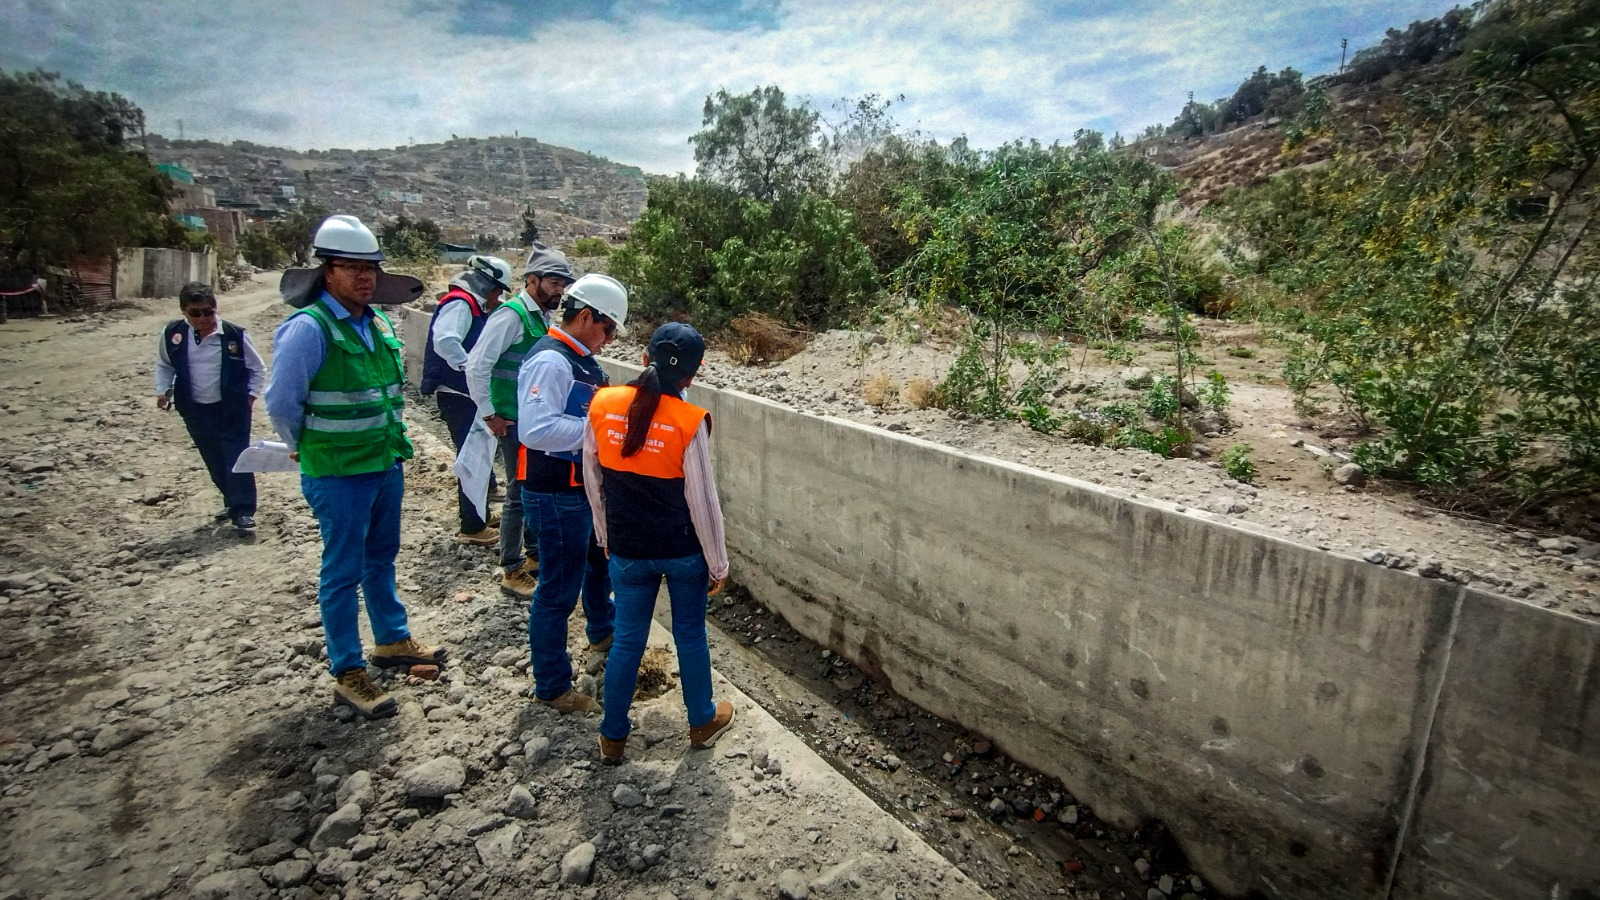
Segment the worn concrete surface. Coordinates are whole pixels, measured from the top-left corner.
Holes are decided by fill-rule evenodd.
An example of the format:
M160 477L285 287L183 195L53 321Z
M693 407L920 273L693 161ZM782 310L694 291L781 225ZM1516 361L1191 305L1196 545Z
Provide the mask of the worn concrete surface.
M1565 896L1600 883L1600 873L1573 848L1595 849L1597 768L1593 651L1600 627L1459 587L1289 544L1232 526L1209 513L1180 509L848 422L800 413L748 395L696 388L692 399L713 411L716 462L738 580L809 636L843 653L921 706L995 737L1016 758L1058 776L1103 815L1126 826L1151 816L1166 820L1200 870L1223 891L1304 897L1431 896L1443 889L1486 896ZM1482 646L1486 636L1515 641L1513 622L1529 632L1526 647L1565 648L1544 659Z

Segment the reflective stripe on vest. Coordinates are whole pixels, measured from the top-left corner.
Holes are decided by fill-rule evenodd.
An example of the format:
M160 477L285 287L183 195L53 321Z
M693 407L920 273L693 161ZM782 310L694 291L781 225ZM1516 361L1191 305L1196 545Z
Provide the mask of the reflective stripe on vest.
M370 350L349 321L335 317L320 301L296 313L310 315L321 326L327 344L324 362L313 377L305 403L304 427L299 441L301 469L307 476L351 475L385 471L398 460L411 458L413 450L403 424L403 369L401 347L390 320L376 309L368 325L374 340Z
M513 299L502 304L501 308L508 309L519 318L522 328L522 338L510 345L497 359L491 373L490 389L491 401L497 415L515 421L517 414L517 378L522 364L530 354L532 347L547 331L542 316L531 313L527 307L526 294L519 294Z

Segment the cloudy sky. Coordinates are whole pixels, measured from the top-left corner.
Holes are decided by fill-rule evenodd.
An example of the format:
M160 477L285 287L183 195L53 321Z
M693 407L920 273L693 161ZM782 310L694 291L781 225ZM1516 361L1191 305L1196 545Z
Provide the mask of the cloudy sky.
M368 148L516 132L660 172L693 170L687 137L699 129L704 98L721 87L740 93L769 82L825 111L841 97L905 94L895 120L943 140L963 134L984 148L1020 137L1067 141L1079 127L1130 133L1174 117L1191 89L1202 100L1226 95L1259 64L1316 74L1337 68L1342 37L1355 49L1378 42L1386 29L1441 14L1455 4L1446 0L964 0L632 0L210 0L9 0L0 24L0 68L56 70L91 87L118 91L145 108L151 130L176 137L180 118L187 137L261 142L294 148Z

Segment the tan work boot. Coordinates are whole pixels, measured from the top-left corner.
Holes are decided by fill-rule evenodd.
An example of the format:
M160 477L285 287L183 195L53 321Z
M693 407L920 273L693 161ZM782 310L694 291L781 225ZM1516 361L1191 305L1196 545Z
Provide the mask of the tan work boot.
M491 511L485 523L486 527L498 529L501 522L501 514L495 511Z
M574 688L570 688L566 693L552 700L546 700L540 699L539 702L564 714L576 712L582 713L597 712L601 711L601 705L593 698L580 692Z
M410 637L402 641L376 646L371 659L373 665L383 668L393 668L416 665L441 665L448 655L445 648L425 645Z
M601 641L596 643L589 643L587 646L587 651L592 654L608 652L612 646L614 641L614 633Z
M626 738L619 740L610 740L603 735L599 735L598 738L601 760L604 765L613 766L618 765L623 761L626 744Z
M715 713L711 721L699 727L691 727L689 732L691 747L695 749L707 749L728 729L734 718L734 707L729 701L723 701L716 704Z
M356 668L337 675L334 691L336 703L351 707L358 714L369 719L376 719L394 716L398 709L394 699L372 682L365 668Z
M538 582L536 569L532 570L525 564L515 569L502 573L501 588L503 592L521 599L531 599Z
M458 533L456 540L461 544L471 546L484 546L497 545L499 541L499 533L497 529L490 527L486 527L474 533Z

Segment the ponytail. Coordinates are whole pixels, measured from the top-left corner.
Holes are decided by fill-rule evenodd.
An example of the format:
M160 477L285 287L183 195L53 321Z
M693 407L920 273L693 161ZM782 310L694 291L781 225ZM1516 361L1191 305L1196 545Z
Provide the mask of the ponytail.
M635 455L643 449L648 437L648 433L662 396L661 376L655 363L646 366L638 377L627 384L637 389L629 407L627 429L621 450L622 457L626 458ZM670 387L675 394L683 389L692 378L691 374Z
M644 368L640 375L629 384L637 389L629 407L627 430L620 453L625 459L639 453L646 443L650 426L662 395L659 373L654 364Z

